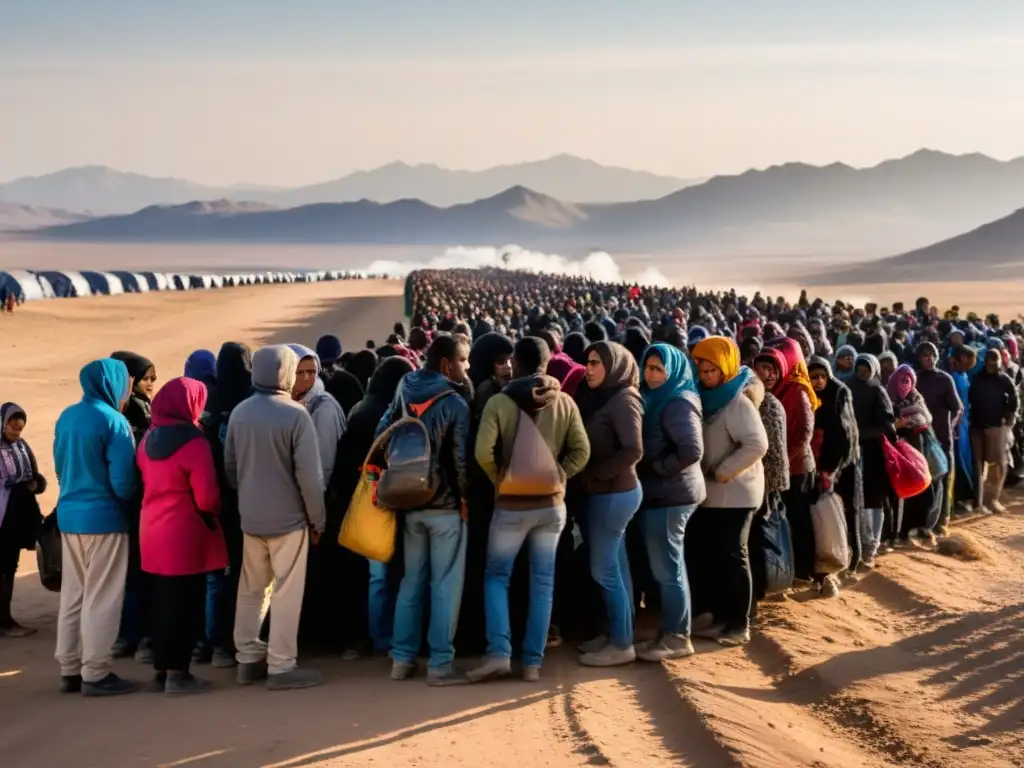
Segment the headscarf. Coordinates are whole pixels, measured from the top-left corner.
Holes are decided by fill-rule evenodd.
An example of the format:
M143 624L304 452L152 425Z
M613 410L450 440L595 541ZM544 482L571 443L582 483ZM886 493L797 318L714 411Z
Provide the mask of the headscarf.
M913 368L906 364L902 364L892 374L887 385L887 390L891 400L895 408L901 408L911 404L917 381L917 377ZM910 384L906 393L901 393L900 388L901 384Z
M740 365L739 349L732 340L718 336L712 336L696 344L692 356L694 361L705 360L716 366L723 374L723 383L715 389L706 389L701 385L699 389L705 418L711 418L736 397L756 377L748 367Z
M197 380L209 386L215 385L216 379L216 357L211 351L204 349L199 349L190 354L184 364L184 376L191 379Z
M640 380L639 368L635 359L625 347L615 342L607 341L599 341L590 345L586 351L588 357L591 351L598 353L606 372L605 379L597 389L592 389L584 383L576 392L576 399L582 416L585 421L599 411L610 398L621 389L632 388L639 395L638 387Z
M111 358L123 362L133 380L133 384L124 414L130 425L137 444L151 425L151 403L149 397L138 389L138 382L145 376L149 369L154 367L151 361L135 353L124 351L118 351L111 354Z
M367 386L370 378L373 374L378 364L378 357L372 350L364 349L355 354L346 369L355 376L364 390Z
M664 343L655 343L646 349L642 357L643 366L652 355L660 359L666 371L666 379L660 387L651 390L642 380L640 389L644 404L643 426L646 431L660 428L662 414L670 401L682 398L686 392L699 397L699 391L690 361L679 349Z
M0 438L0 524L2 524L7 508L12 487L19 483L31 481L37 474L34 458L26 442L22 438L11 444ZM0 406L0 431L6 427L8 422L16 417L27 419L24 409L10 401Z
M119 360L125 364L129 374L136 384L143 378L150 368L154 367L153 363L145 357L129 351L116 351L109 356L113 359ZM133 394L147 399L137 393L133 390Z
M789 370L784 381L777 384L775 393L778 398L786 386L796 386L804 390L808 397L813 412L820 408L820 402L813 388L807 368L804 354L798 341L791 338L787 338L776 342L773 346L780 351L788 364Z
M215 369L217 384L214 403L209 408L215 418L223 416L226 422L226 416L240 403L252 394L252 353L247 345L235 342L226 342L221 347L217 355Z
M193 439L202 437L203 433L199 426L199 420L206 406L207 390L203 383L194 379L184 377L173 379L165 384L155 396L153 404L153 426L146 435L142 446L149 459L164 460L169 458Z
M547 374L557 379L563 392L572 397L585 377L585 367L578 364L563 352L552 355L547 367Z

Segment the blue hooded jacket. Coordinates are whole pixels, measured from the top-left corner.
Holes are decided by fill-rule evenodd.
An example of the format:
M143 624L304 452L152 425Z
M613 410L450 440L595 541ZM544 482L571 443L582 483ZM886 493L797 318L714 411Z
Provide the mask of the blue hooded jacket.
M64 533L90 535L128 532L128 521L122 505L131 499L136 488L135 445L130 426L118 409L120 402L128 395L129 377L125 363L109 358L92 361L82 368L79 377L84 396L80 402L65 409L57 420L53 448L56 474L60 487L57 509L59 529Z

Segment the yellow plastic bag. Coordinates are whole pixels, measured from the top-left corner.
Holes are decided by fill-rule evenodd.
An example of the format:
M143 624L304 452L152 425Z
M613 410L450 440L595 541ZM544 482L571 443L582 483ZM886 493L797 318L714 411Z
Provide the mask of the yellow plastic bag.
M339 544L349 550L372 560L387 563L394 555L396 531L396 517L393 511L379 507L375 502L374 484L371 480L366 467L364 467L341 527L339 535Z

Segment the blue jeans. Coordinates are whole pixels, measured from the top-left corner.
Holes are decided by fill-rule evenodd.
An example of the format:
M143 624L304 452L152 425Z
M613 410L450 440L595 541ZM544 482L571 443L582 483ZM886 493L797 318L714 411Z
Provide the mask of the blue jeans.
M227 579L225 570L206 573L205 620L205 637L208 644L212 646L216 645L221 637L220 616L220 604L221 594Z
M652 507L644 509L641 513L642 530L653 577L659 586L661 599L661 632L689 636L691 629L691 610L690 593L684 557L684 533L687 522L697 508L697 504L666 507Z
M863 559L873 561L880 547L885 521L885 514L883 508L864 509L861 524Z
M591 576L602 590L609 626L609 641L617 650L632 647L634 635L635 612L631 574L625 544L625 535L627 526L642 502L642 489L638 486L632 490L618 493L599 494L591 496L585 502L585 527L584 534L589 546Z
M396 597L389 583L388 564L369 560L369 634L373 644L374 653L385 653L392 648L392 635L395 618Z
M522 654L523 665L539 666L543 659L553 602L556 552L560 536L566 522L566 507L561 505L530 510L509 510L496 508L490 524L484 585L486 628L489 656L510 658L512 653L508 594L513 565L524 542L529 542L530 570L529 605Z
M413 664L421 646L422 620L425 593L428 583L430 590L430 612L427 639L430 651L429 664L431 668L449 668L454 660L454 642L463 590L467 540L465 523L456 511L419 511L406 514L404 526L404 573L396 602L392 650L392 659L398 662Z

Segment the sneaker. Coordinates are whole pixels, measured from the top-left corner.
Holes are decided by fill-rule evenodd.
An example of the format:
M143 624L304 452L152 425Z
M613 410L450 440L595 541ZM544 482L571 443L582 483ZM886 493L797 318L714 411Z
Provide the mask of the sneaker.
M169 674L167 678L165 689L165 694L171 696L177 696L194 694L204 692L212 686L210 682L196 677L190 674L184 675Z
M711 640L718 640L726 629L722 622L701 628L694 628L691 632L691 636Z
M427 679L427 685L433 687L444 687L468 684L470 681L466 674L453 666L439 668L428 668Z
M212 660L213 651L210 645L201 639L196 643L191 656L192 663L199 664L210 664Z
M83 683L82 675L70 675L66 676L62 676L58 691L65 694L72 693L76 694L81 692Z
M742 627L740 628L726 631L718 638L718 642L722 645L728 647L736 647L744 645L749 642L751 637L749 627Z
M1000 501L994 500L988 503L989 509L995 514L1007 514L1007 509Z
M859 568L867 571L871 571L875 569L876 565L873 559L864 558L860 561Z
M240 685L250 685L259 681L267 679L268 673L268 669L266 660L253 663L239 663L237 668L236 677L236 682Z
M538 665L524 665L522 669L522 678L524 682L534 683L539 681L541 667Z
M840 591L840 585L838 579L834 576L830 575L825 578L821 585L820 596L825 599L833 599L838 598Z
M511 668L510 659L506 657L498 657L488 656L482 665L468 672L467 676L470 681L474 683L496 678L508 676L511 672Z
M36 629L23 626L12 619L0 628L0 635L10 638L23 638L34 634L38 631Z
M642 648L638 648L636 654L641 660L655 663L667 660L683 658L694 654L694 648L689 637L677 634L666 634Z
M164 693L166 689L167 677L166 673L158 672L146 687L146 691L150 693Z
M395 660L392 662L391 679L397 681L402 681L410 679L416 675L416 667L415 663L408 663Z
M600 650L583 654L579 660L581 665L593 667L606 667L626 665L635 661L636 657L635 648L631 645L624 649L617 648L608 643Z
M579 644L578 649L581 654L593 653L599 651L608 644L608 637L602 634L592 639Z
M296 667L288 672L268 675L266 684L267 690L285 690L302 689L316 687L324 684L324 677L321 671Z
M149 638L145 638L140 641L134 657L136 662L148 666L153 664L154 660L154 654L152 646L152 642Z
M137 646L123 639L119 638L115 642L112 647L112 654L115 659L129 657L135 654Z
M233 668L238 665L234 654L227 649L214 647L210 664L214 668L222 669Z
M94 682L83 682L81 691L83 696L94 697L100 697L124 695L132 693L137 690L137 686L134 682L120 678L115 673L110 673L101 680Z

